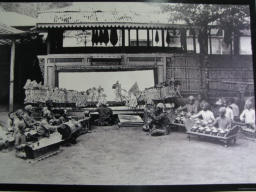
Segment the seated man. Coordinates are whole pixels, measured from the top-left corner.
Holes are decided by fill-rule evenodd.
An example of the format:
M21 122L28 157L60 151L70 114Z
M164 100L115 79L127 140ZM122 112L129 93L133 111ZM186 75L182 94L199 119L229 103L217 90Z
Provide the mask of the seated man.
M25 105L23 116L24 121L26 125L26 130L27 132L30 128L34 128L32 127L37 124L37 121L36 120L32 118L32 109L33 109L31 105L27 105L26 107Z
M234 120L237 121L239 120L239 117L240 111L238 106L237 103L236 103L234 98L230 98L228 102L228 107L229 105L231 109L232 109L234 117Z
M184 110L188 112L189 115L194 114L198 112L197 109L198 111L197 105L195 103L195 98L193 96L189 96L188 99L188 103L184 106L176 110L180 111Z
M113 113L112 109L108 108L106 104L102 103L100 103L98 108L94 111L98 112L99 116L99 117L96 121L98 125L103 126L113 125L114 123L113 117Z
M234 120L234 116L233 111L229 104L227 103L226 99L222 97L223 98L219 98L215 104L217 107L217 113L221 107L225 107L226 109L226 114L225 114L227 118L231 119L232 121Z
M163 103L158 103L154 112L154 113L149 114L150 118L152 118L152 120L150 124L149 123L150 131L151 136L160 136L169 134L169 120L165 111L164 113L164 107L165 107Z
M48 116L46 117L50 120L49 121L48 123L52 125L59 125L66 121L65 117L63 117L67 114L65 114L65 110L63 116L59 116L59 118L56 118L52 111L47 107L43 107L42 110L42 115L44 116Z
M217 117L215 121L214 121L212 125L215 126L217 125L218 128L226 129L230 129L231 127L231 118L230 120L227 116L226 118L226 109L225 107L221 107L219 110L219 117Z
M194 115L191 116L192 118L196 118L201 117L203 120L204 121L208 123L212 123L215 120L213 112L209 110L209 104L207 102L203 102L202 104L201 102L201 106L202 110L198 113Z
M39 126L37 126L37 133L39 137L47 137L49 136L51 132L53 132L57 130L58 126L49 125L51 124L49 123L51 119L52 118L48 115L50 114L45 113L43 116L43 117L39 123Z
M255 129L255 109L252 107L254 106L251 100L247 100L245 104L245 108L241 114L240 116L240 120L246 124L247 124L247 126L253 129Z

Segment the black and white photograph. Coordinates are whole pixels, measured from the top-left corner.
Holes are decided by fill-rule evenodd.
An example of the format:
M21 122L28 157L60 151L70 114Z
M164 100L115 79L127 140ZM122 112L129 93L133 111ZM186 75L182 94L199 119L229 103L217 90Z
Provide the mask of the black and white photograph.
M256 183L256 168L255 164L256 138L253 50L250 4L215 4L164 2L88 2L0 2L0 183L19 184L97 185L170 185Z

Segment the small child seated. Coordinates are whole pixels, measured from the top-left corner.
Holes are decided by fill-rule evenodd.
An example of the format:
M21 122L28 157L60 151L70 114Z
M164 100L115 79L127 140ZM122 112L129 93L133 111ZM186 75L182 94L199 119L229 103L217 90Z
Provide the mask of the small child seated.
M225 107L221 107L219 110L219 117L217 117L215 121L214 121L212 125L215 126L217 125L218 128L226 129L230 129L231 127L231 119L229 118L225 115L226 113L226 109Z

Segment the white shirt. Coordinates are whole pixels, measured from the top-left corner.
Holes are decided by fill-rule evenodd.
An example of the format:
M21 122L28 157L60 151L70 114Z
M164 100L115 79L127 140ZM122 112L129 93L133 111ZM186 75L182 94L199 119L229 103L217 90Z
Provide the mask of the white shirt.
M201 110L199 113L191 117L197 118L195 117L202 117L203 121L209 122L210 121L214 121L215 120L213 112L212 112L209 110L203 111L205 110Z
M237 117L239 116L240 112L239 111L239 107L234 103L229 106L232 108L234 116Z
M233 121L234 119L234 114L232 109L228 107L226 107L226 112L225 116L231 120Z
M255 125L255 110L253 109L244 109L244 110L240 116L240 120L243 121L248 124L252 124Z

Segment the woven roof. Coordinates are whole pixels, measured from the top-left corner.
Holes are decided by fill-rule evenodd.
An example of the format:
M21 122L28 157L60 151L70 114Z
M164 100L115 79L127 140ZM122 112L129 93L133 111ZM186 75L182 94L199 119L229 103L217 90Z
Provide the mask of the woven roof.
M66 8L51 10L40 12L38 18L37 27L41 28L80 27L89 27L106 26L113 27L111 26L126 27L163 27L170 26L169 18L169 14L161 12L160 3L116 3L118 2L110 3L102 3L97 2L97 3L88 2L86 3L78 3ZM177 25L184 24L183 22L178 22Z

